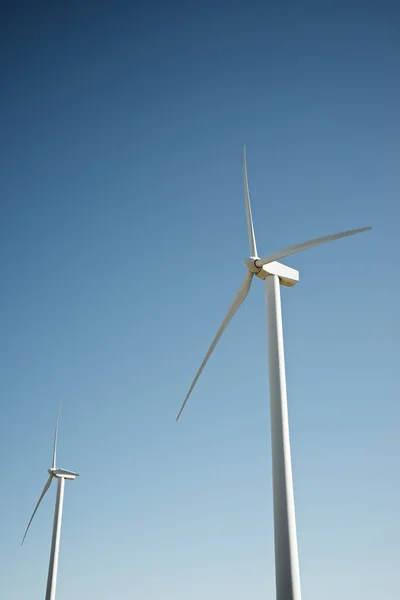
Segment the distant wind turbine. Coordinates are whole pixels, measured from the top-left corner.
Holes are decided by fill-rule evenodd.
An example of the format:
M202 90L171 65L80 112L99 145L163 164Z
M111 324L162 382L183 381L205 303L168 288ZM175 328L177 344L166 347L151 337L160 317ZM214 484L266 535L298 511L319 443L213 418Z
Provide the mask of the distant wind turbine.
M299 282L299 272L277 261L291 255L328 242L369 230L372 227L364 227L318 238L282 249L260 259L258 255L252 217L248 185L246 159L246 150L244 147L243 164L245 206L250 250L250 256L243 261L248 271L193 381L177 416L178 420L203 370L223 333L237 310L247 297L254 275L266 282L270 404L272 457L274 521L276 593L277 600L301 600L301 594L293 488L288 417L283 337L280 290L280 284L290 287Z
M55 600L59 551L63 504L65 480L73 480L79 475L77 473L60 468L56 468L57 443L59 419L60 411L57 416L54 439L52 467L48 469L49 477L40 496L27 527L24 534L21 545L23 544L28 531L31 524L41 502L51 485L53 478L58 480L57 494L55 508L52 539L46 591L45 600Z

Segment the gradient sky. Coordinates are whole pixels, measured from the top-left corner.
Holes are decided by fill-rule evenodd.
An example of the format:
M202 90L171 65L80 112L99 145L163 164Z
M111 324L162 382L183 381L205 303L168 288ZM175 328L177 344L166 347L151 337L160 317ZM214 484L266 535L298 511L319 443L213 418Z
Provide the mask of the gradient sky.
M373 600L400 596L399 398L397 380L400 335L398 303L400 107L400 8L388 1L142 3L116 2L19 2L3 4L1 21L0 326L1 403L0 596L9 600L44 597L56 486L45 497L22 550L19 543L50 468L54 422L61 401L59 465L80 472L80 478L66 486L57 600L134 600L266 599L275 597L265 298L261 281L255 281L248 300L228 328L178 424L174 418L198 367L244 275L242 260L248 251L242 185L242 147L246 142L253 214L260 253L344 229L372 225L373 231L289 258L286 263L300 270L300 284L282 293L296 508L303 598L309 600Z

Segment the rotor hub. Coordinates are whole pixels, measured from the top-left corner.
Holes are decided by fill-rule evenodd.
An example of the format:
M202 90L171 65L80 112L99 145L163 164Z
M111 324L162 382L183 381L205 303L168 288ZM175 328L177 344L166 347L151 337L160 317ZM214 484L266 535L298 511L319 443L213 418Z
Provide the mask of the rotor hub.
M256 256L250 256L244 260L244 263L249 272L255 274L259 273L262 267L256 266L256 261L260 258Z

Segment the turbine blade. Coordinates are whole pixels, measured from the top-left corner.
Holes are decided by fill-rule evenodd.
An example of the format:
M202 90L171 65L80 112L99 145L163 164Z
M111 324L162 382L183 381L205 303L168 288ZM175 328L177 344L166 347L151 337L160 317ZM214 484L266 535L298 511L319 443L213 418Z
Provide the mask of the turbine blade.
M252 282L253 274L248 272L235 297L210 347L205 356L188 392L184 401L176 418L178 420L192 392L194 387L198 380L210 357L223 333L227 327L232 318L247 296Z
M57 416L55 431L54 439L53 456L52 465L52 469L56 469L56 462L57 446L58 430L60 413L61 407L61 402L60 404Z
M257 256L257 250L254 230L252 216L250 200L248 184L247 169L246 152L246 148L244 145L243 160L244 191L245 199L246 216L248 233L249 241L250 252L250 256L255 257Z
M259 267L275 261L278 261L286 257L291 255L328 242L359 233L372 229L372 227L364 227L359 229L349 230L335 234L329 235L311 240L279 250L263 258L255 260L255 264Z
M39 499L34 510L30 520L24 534L21 544L21 546L23 545L24 541L30 526L36 513L39 506L42 500L49 488L53 477L54 476L50 475L46 483Z

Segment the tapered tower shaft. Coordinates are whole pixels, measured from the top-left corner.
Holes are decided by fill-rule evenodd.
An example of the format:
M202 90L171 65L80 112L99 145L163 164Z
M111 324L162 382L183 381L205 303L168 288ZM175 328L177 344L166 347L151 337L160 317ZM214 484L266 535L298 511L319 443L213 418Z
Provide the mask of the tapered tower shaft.
M276 600L301 600L301 592L296 527L292 473L287 400L282 321L280 289L280 283L278 275L270 275L266 279L268 343L271 431L273 486L276 592Z
M59 477L58 480L57 494L55 508L52 539L50 557L47 583L45 600L55 600L57 576L60 539L64 494L64 489L65 481L64 477Z

